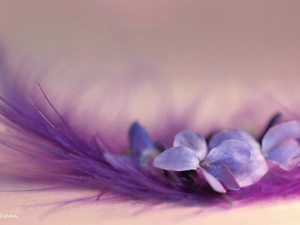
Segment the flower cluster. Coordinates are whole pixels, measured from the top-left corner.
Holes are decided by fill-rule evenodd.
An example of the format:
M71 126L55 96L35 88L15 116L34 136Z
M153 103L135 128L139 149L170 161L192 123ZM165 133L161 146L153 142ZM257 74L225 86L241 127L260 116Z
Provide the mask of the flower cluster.
M291 170L299 164L300 160L300 149L299 145L300 135L300 121L290 121L270 126L262 137L261 144L249 134L241 130L222 130L215 133L207 140L197 132L187 129L180 132L174 137L173 147L166 147L163 143L159 142L153 143L145 129L136 122L130 127L129 136L131 155L120 155L117 161L130 160L133 165L151 171L159 169L167 171L173 171L178 172L196 170L197 176L202 177L213 190L220 193L237 190L251 185L259 181L268 171L271 167L276 165L285 170ZM107 156L108 161L115 165L118 164L111 157Z
M177 134L174 140L173 147L166 150L156 157L153 164L155 167L166 170L180 171L191 170L196 170L201 173L213 189L218 192L224 193L228 190L238 190L242 187L245 187L258 181L268 170L267 164L263 156L258 143L248 134L242 131L236 130L226 130L215 133L210 139L207 147L205 139L199 134L190 130L184 130Z

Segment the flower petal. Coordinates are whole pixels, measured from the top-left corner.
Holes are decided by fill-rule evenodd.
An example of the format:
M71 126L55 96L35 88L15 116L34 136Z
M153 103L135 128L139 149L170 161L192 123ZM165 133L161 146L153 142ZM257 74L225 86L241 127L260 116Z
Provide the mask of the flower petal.
M300 122L298 121L290 121L288 122L282 123L274 126L269 129L264 136L262 140L262 151L265 155L275 147L283 142L291 139L295 139L300 138Z
M199 160L197 156L193 150L182 146L178 146L178 147L169 148L163 152L154 159L153 166L162 169L176 171L197 170L199 167Z
M250 151L251 153L249 161L246 167L240 171L234 173L234 176L241 187L246 187L255 183L261 179L267 172L268 170L268 166L266 161L264 157L261 152L260 147L256 148L251 148Z
M233 175L226 165L222 164L223 165L211 166L206 169L205 170L214 177L218 179L223 185L227 190L239 190L240 188L240 187Z
M233 130L223 130L216 133L210 138L209 143L209 148L212 149L216 147L221 144L224 140L227 140L232 139L241 141L247 143L250 147L251 148L258 148L256 147L260 145L259 144L252 136L245 132L244 131L232 129Z
M199 134L191 130L186 129L177 134L174 139L173 146L175 147L179 146L183 146L188 148L194 150L200 161L202 161L205 157L206 156L208 151L207 149L207 145L205 139Z
M212 188L215 191L221 193L226 193L226 190L220 182L221 181L219 181L214 177L210 174L204 170L202 169L198 170L201 171L204 177L208 183Z
M262 155L260 146L258 142L250 135L244 131L236 130L224 130L214 134L211 138L209 144L209 148L213 148L219 145L223 141L229 139L233 139L237 140L242 141L248 144L250 148L250 158L248 163L245 168L238 172L234 173L235 178L240 187L246 187L256 182L262 178L266 174L268 170L268 166L263 155Z
M288 140L290 141L286 141L279 145L278 145L271 150L271 152L270 150L266 156L266 159L271 161L276 164L280 164L278 165L284 164L291 160L295 157L300 153L299 143L295 140Z
M129 133L130 148L133 153L135 156L139 156L142 152L143 151L147 149L152 149L153 147L153 146L148 134L145 129L136 122L135 123L134 122L130 128Z
M231 140L226 140L224 141L219 145L215 148L210 151L205 159L203 164L205 167L222 165L223 164L228 167L231 172L234 173L239 171L246 167L250 158L250 153L248 144L245 143L241 141L230 139Z

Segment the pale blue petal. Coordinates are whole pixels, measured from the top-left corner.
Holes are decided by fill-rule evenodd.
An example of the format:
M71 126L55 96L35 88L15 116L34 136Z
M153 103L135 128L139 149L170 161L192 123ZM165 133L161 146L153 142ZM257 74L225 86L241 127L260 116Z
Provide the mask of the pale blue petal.
M261 179L267 172L268 170L268 166L266 161L263 155L262 155L260 147L255 148L250 148L250 158L248 163L246 167L240 171L234 173L234 177L235 177L240 187L246 187L255 183Z
M283 123L274 126L270 128L264 136L262 140L262 148L263 154L267 155L269 151L270 151L275 147L285 141L292 139L296 139L300 138L300 122L298 121L291 121Z
M179 146L183 146L188 148L194 150L200 161L202 161L205 157L206 156L208 151L207 149L207 145L205 139L199 134L191 130L186 129L177 134L174 139L173 146L175 147Z
M144 150L153 148L153 146L148 134L145 129L145 128L141 126L136 122L135 124L134 122L130 128L129 133L130 148L133 153L135 156L139 156Z
M232 140L226 140L224 141L219 145L215 148L210 151L204 161L203 165L208 166L216 166L224 164L224 165L228 167L231 172L234 173L240 171L247 166L248 162L249 162L250 156L249 145L243 142L236 140L230 139Z
M266 156L266 159L276 164L282 164L286 163L291 160L295 157L300 153L299 145L298 141L294 140L290 140L283 142L275 147L270 151L268 153Z
M203 169L214 177L218 179L222 183L226 190L239 190L240 188L240 187L232 173L229 169L228 167L223 164L221 165L211 166L207 168L203 168Z
M248 144L250 148L256 148L260 145L259 144L252 136L245 132L244 131L232 129L233 130L223 130L218 132L213 135L212 136L209 141L209 148L212 149L216 147L221 144L224 140L235 139L233 140L238 140L244 142Z
M223 140L233 139L237 140L242 141L248 144L250 148L250 158L248 163L246 167L240 171L234 173L235 178L240 187L246 187L258 181L266 174L268 170L268 166L262 153L261 148L259 144L252 136L245 132L240 130L224 130L214 134L211 138L209 144L209 148L213 148L219 145Z
M178 146L178 147L169 148L156 157L153 162L153 166L161 169L175 171L197 170L199 167L199 160L197 156L193 150L182 146Z
M205 170L201 169L200 171L201 171L204 177L208 183L212 188L215 191L221 193L226 193L226 190L221 183L217 179L207 172Z

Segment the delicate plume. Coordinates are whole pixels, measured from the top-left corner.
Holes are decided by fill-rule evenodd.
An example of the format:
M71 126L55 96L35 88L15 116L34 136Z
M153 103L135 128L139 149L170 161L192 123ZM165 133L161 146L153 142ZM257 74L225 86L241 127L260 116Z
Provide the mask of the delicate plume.
M69 125L66 118L57 110L39 84L35 95L40 96L43 102L37 101L4 77L5 71L3 67L0 72L3 89L0 106L1 121L5 129L1 130L0 142L8 154L14 159L15 163L0 164L8 166L11 170L6 170L9 175L19 177L28 177L39 182L60 182L82 187L90 187L121 196L137 200L160 202L174 202L186 205L211 205L228 204L224 200L224 192L227 196L225 198L240 203L244 203L279 197L291 197L300 195L299 142L300 134L300 124L297 120L279 124L278 117L272 119L261 139L255 139L245 131L239 130L221 130L208 135L201 135L191 130L187 130L188 124L179 119L169 122L167 126L161 126L161 118L157 118L156 132L148 132L138 123L134 123L129 127L127 144L114 135L107 137L107 133L104 129L92 135ZM86 117L86 123L93 123L93 118ZM257 127L257 133L262 131L264 127ZM267 161L276 165L268 167ZM171 146L169 140L174 140ZM154 141L151 137L159 138Z

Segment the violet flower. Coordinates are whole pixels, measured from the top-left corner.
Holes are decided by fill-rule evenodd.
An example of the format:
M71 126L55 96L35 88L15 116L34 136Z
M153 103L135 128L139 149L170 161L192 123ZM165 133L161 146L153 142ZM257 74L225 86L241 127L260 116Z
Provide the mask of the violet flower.
M267 171L267 166L263 156L262 156L259 145L251 136L242 131L234 130L221 131L213 135L209 143L210 151L208 151L207 145L205 139L199 134L190 130L184 130L177 134L174 140L173 147L166 150L155 158L153 164L157 168L174 171L179 171L196 170L201 173L212 188L217 192L226 193L226 190L238 190L242 187L245 187L258 181Z
M154 159L160 152L154 145L151 140L148 133L147 132L144 127L143 127L136 122L134 123L133 123L129 130L129 136L130 148L132 152L134 160L142 167L149 168L149 170L152 166L152 164Z
M154 158L162 151L158 150L164 148L163 144L159 142L153 143L152 142L147 132L143 126L136 122L131 125L128 132L130 149L131 151L127 154L120 154L105 152L104 156L109 163L115 167L119 168L123 168L124 166L129 164L137 166L143 168L150 170L154 169L152 165Z
M299 164L300 160L300 149L299 145L300 131L300 121L291 121L278 124L272 127L267 131L262 140L262 151L266 159L267 160L280 167L285 170L291 170Z
M245 143L249 146L250 154L250 158L246 167L239 172L234 174L236 180L240 187L246 187L255 183L261 179L268 171L268 166L264 157L261 151L260 144L249 134L243 131L239 130L234 130L223 130L216 133L210 138L209 144L209 148L212 149L216 147L221 144L224 140L228 140L232 139L241 141Z

